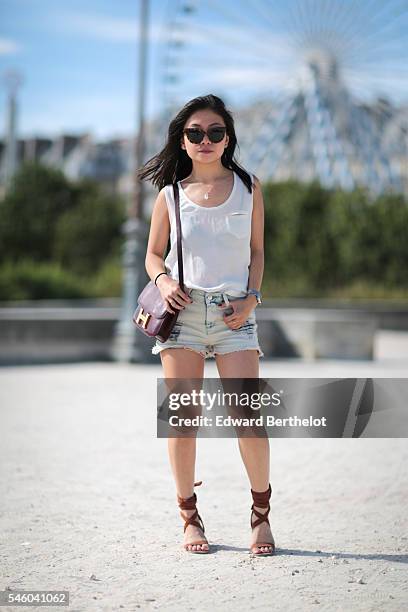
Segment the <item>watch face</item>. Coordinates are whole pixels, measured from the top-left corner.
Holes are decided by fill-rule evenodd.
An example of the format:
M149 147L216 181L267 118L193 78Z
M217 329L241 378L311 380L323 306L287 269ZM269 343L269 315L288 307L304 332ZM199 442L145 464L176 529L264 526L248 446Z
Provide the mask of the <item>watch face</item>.
M257 304L261 304L262 303L261 296L260 292L255 291L251 291L247 294L251 295L255 295L257 302Z

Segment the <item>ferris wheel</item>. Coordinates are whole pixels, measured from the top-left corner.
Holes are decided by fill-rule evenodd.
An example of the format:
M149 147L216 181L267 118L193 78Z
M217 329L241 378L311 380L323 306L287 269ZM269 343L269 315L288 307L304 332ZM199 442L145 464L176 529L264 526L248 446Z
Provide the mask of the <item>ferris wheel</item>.
M213 93L223 98L229 108L233 107L239 145L239 162L263 179L297 178L301 180L319 179L324 186L350 189L365 184L374 195L388 191L408 191L408 0L290 0L286 3L266 0L232 1L202 0L169 0L163 35L165 41L161 62L161 117L165 125L187 100L199 95Z

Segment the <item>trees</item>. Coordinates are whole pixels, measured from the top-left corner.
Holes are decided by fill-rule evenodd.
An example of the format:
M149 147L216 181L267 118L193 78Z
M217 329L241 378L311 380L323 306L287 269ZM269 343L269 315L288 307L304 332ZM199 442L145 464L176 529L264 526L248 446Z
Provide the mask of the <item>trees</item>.
M125 217L125 203L118 197L104 193L95 182L88 179L75 183L68 180L61 171L32 162L23 165L17 174L10 189L0 204L0 260L3 272L9 280L14 265L17 275L26 279L26 285L30 284L27 279L34 264L45 266L43 276L47 274L47 264L52 264L62 270L55 276L54 288L60 277L62 286L72 286L75 276L81 279L93 277L113 257L116 261L120 253L121 227ZM46 284L42 281L43 290L38 290L38 282L33 282L31 291L15 291L19 294L31 294L35 297L47 297ZM4 290L0 294L0 299L14 299ZM69 281L63 279L63 270L66 270ZM24 273L16 271L19 265L23 268ZM42 276L31 272L34 278Z
M356 283L378 295L390 295L404 288L408 291L408 203L402 195L385 194L372 202L364 188L358 188L352 192L325 189L317 182L306 184L289 181L278 183L263 183L265 210L265 264L263 292L266 296L314 296L335 295L340 289L345 296ZM0 204L0 300L31 298L64 297L121 296L121 228L125 218L125 204L120 198L104 193L97 183L88 179L73 184L60 171L35 164L25 164L16 176L12 187Z
M379 285L389 294L396 289L404 288L408 290L408 204L403 195L385 194L372 202L364 188L357 188L351 192L324 189L316 182L305 184L290 181L279 183L268 183L264 185L265 216L265 283L269 294L302 295L330 295L331 291L360 282L366 285Z

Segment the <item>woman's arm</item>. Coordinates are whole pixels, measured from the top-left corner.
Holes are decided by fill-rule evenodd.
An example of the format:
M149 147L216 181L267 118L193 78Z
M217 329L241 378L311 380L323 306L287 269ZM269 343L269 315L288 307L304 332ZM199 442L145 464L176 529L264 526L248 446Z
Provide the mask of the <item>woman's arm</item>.
M149 236L145 260L145 267L149 276L153 282L159 272L166 272L164 262L165 250L167 246L170 232L170 224L164 190L163 187L160 191L154 204L151 219ZM164 277L164 275L159 277L158 282Z
M251 259L249 268L248 283L247 289L255 289L259 291L261 287L264 269L264 205L261 184L258 178L254 176L255 186L253 192L253 200L252 223L250 247L251 249ZM255 307L257 303L255 295L250 295L245 299Z
M145 260L145 267L148 274L153 282L160 272L166 272L164 261L165 250L167 246L170 233L170 222L164 190L163 188L158 195L153 208L151 219L149 236ZM178 281L163 273L157 280L157 285L163 298L166 302L168 311L174 313L174 308L179 309L183 308L193 300L180 288Z

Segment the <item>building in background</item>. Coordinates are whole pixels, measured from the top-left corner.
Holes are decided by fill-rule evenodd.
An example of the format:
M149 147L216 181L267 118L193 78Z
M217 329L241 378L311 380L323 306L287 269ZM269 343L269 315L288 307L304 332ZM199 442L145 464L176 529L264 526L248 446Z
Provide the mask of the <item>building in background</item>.
M294 112L275 106L270 101L261 101L233 113L239 146L238 162L257 174L262 181L294 179L308 181L321 178L316 160L315 149L311 141L304 106L298 98L293 103ZM36 161L62 170L67 177L74 181L86 177L96 179L109 193L117 193L130 199L132 191L135 138L115 138L103 141L96 141L89 132L81 135L63 134L54 139L43 137L17 139L17 168L25 161ZM397 107L387 100L379 99L372 105L365 104L360 110L371 117L371 125L375 125L387 152L387 159L380 164L377 157L378 151L365 149L373 171L391 167L396 170L401 179L402 192L408 195L408 107ZM168 125L159 118L146 124L146 159L150 158L164 146ZM342 138L348 156L350 173L362 184L370 185L370 173L364 170L359 157L353 154L353 145L356 135L344 128ZM5 193L5 142L0 140L0 190ZM147 182L147 211L151 208L157 190ZM280 117L285 117L286 127L283 123L280 131L275 129ZM267 125L265 115L272 127L269 137L265 139ZM385 178L382 184L387 185Z

